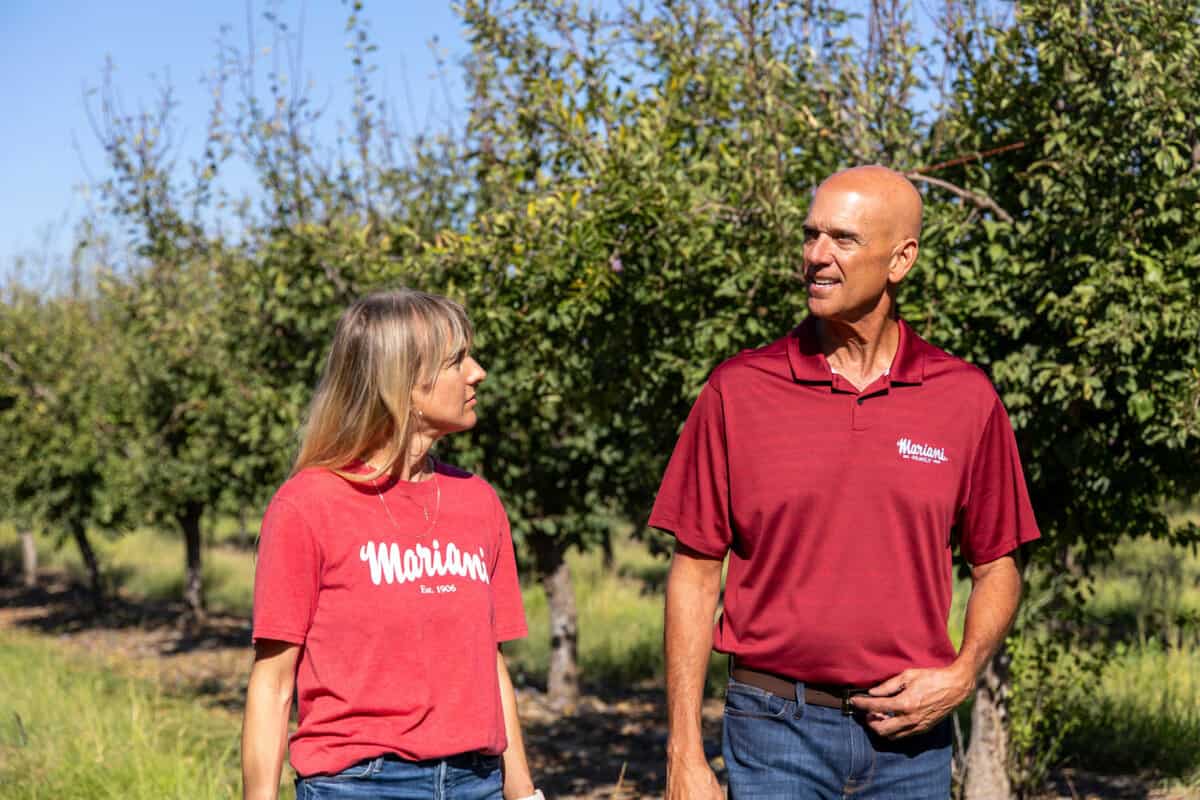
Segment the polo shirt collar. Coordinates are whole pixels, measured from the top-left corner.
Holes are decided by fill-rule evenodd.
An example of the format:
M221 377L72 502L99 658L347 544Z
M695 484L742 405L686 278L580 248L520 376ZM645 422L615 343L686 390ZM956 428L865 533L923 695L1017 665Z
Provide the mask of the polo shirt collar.
M787 356L794 380L798 382L823 383L832 383L833 372L821 350L816 330L816 317L809 316L797 326L787 340ZM926 351L929 347L903 320L899 320L899 345L888 375L892 383L919 384L923 382Z

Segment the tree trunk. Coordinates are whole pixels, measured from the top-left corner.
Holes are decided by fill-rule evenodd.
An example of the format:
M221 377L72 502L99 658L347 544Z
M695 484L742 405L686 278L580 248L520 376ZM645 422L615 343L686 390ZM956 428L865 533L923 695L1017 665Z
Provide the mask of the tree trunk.
M89 580L89 587L94 608L99 611L104 606L104 595L102 579L98 560L88 538L85 526L80 522L71 522L70 527L71 533L76 543L88 574Z
M23 584L26 588L35 588L38 583L38 556L35 539L32 531L25 530L19 534L21 544Z
M239 528L238 539L239 548L243 550L249 550L251 545L251 540L249 532L247 511L244 506L240 507L237 515Z
M1007 727L1007 687L1009 682L1007 649L1003 646L988 665L980 679L974 702L970 740L966 760L964 794L965 800L1009 800L1013 797L1011 781L1008 773L1009 753Z
M189 504L175 516L184 535L186 556L186 566L184 586L184 598L191 622L202 623L205 618L205 603L203 587L202 561L201 519L203 507L198 504Z
M534 548L549 606L551 645L547 685L548 699L552 707L569 712L577 706L579 697L579 679L577 653L578 624L576 603L568 564L565 557L565 549L558 540L535 534Z

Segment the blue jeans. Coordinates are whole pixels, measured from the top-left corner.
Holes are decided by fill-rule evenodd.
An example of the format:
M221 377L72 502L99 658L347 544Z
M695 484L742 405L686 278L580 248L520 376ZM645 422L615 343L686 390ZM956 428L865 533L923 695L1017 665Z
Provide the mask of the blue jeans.
M860 713L847 717L838 709L799 703L729 678L724 718L723 750L731 800L798 800L802 798L851 798L869 800L948 800L951 783L951 722L948 717L926 733L892 741L877 736L867 728ZM803 696L802 684L798 684L799 696Z
M471 753L443 759L416 762L406 761L390 754L362 761L335 775L315 775L296 779L296 800L502 800L502 780L499 757Z

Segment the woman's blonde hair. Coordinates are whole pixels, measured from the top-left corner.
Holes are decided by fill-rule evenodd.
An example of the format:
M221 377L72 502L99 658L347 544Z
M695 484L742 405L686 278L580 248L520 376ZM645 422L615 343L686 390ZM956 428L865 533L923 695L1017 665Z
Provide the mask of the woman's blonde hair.
M327 467L352 480L374 480L390 470L406 453L413 430L412 391L417 385L430 386L446 363L460 357L470 348L474 334L464 308L448 298L406 288L371 294L358 300L344 312L336 327L331 350L302 429L300 450L292 469L292 475L308 467ZM375 466L368 474L343 471L355 460L375 451L382 451L385 464Z

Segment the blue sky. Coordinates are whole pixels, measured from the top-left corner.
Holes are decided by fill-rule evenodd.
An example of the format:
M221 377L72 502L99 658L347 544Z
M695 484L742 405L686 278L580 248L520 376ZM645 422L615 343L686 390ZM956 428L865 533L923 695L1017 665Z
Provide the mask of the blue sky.
M158 0L111 0L105 3L59 0L0 0L0 148L0 276L23 255L35 273L56 272L73 240L74 226L88 206L83 193L90 174L97 179L106 175L102 151L87 119L84 91L100 83L107 58L115 65L114 82L128 111L153 103L157 81L170 80L178 103L176 114L182 163L200 151L211 100L202 78L215 67L222 26L230 27L229 40L244 49L249 19L256 25L258 48L270 42L261 14L272 8L295 29L303 16L304 78L311 84L310 97L328 108L319 142L333 142L335 120L347 118L352 95L345 23L350 8L341 0ZM461 25L447 0L366 0L365 16L376 44L374 85L381 87L402 127L409 130L430 128L430 116L447 118L447 99L462 109L461 73L455 65L468 51ZM439 80L430 42L436 38L440 54L450 70L446 81ZM918 25L929 34L926 14L918 14ZM227 183L237 184L235 166Z
M80 192L89 170L96 178L104 174L103 157L85 111L84 86L98 86L107 57L115 64L114 80L129 111L153 101L156 81L168 77L176 91L182 155L198 152L210 102L202 77L216 65L217 44L223 24L232 27L232 40L241 47L246 43L247 7L245 0L185 0L178 2L123 0L101 3L59 0L0 0L0 103L4 116L0 129L0 274L21 254L39 260L47 253L60 257L70 246L74 224L87 206ZM435 36L448 64L466 54L467 46L449 3L441 0L367 0L365 12L376 45L377 81L395 103L402 124L423 124L429 113L445 114L445 94L429 44ZM304 74L312 82L312 97L328 106L327 116L346 118L351 99L350 64L344 28L349 7L338 0L293 0L278 4L279 16L295 26L304 14ZM261 17L269 4L254 0L250 14L260 31L258 46L268 44ZM450 81L453 100L461 98L461 79L456 71Z

